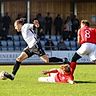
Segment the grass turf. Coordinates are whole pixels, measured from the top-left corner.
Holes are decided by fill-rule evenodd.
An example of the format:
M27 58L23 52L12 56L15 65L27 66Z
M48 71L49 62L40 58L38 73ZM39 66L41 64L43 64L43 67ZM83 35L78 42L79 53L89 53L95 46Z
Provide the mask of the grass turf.
M83 65L77 65L77 67L74 76L75 74L75 80L77 83L73 85L69 84L57 83L41 83L37 81L38 77L43 76L41 73L42 70L44 70L52 68L58 68L59 65L36 65L24 66L22 65L16 76L15 80L14 81L8 80L0 80L0 96L96 96L96 65L85 65L81 64ZM13 66L0 66L0 71L4 70L10 72L12 71Z

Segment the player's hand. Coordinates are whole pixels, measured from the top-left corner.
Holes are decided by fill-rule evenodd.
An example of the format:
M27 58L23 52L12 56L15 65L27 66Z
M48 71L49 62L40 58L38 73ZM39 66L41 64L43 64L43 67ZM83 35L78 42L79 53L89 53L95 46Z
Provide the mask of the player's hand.
M42 71L42 74L46 75L48 72L49 71Z
M68 83L72 84L76 84L76 82L72 80L68 80Z

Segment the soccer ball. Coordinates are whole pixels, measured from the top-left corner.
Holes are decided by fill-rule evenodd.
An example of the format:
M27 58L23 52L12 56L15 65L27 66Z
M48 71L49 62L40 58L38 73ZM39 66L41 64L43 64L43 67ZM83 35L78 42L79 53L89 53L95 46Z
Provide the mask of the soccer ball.
M5 71L1 71L0 74L0 80L6 80L8 78L4 76L4 73L7 73Z

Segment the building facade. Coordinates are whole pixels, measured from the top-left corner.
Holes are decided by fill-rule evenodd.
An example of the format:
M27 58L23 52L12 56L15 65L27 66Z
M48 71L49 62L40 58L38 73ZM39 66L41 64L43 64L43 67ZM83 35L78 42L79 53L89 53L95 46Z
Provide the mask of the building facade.
M87 19L92 22L92 26L94 26L96 21L95 18L96 20L96 1L94 0L0 0L1 14L1 16L4 16L4 13L8 12L10 17L11 17L12 21L12 23L16 20L17 16L20 15L22 17L26 16L27 18L27 20L28 22L30 18L31 20L36 17L37 14L40 13L43 15L41 16L46 16L46 13L49 12L50 12L51 15L53 19L55 18L57 14L60 14L63 19L63 20L67 19L65 18L71 14L75 14L79 20L83 19ZM10 34L14 34L14 29L12 24L11 29Z

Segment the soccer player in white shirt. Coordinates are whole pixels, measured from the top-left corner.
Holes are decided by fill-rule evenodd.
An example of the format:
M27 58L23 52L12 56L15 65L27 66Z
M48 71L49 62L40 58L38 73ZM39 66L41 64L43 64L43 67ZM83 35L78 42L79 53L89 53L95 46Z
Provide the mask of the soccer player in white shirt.
M20 20L16 20L14 24L14 26L17 31L17 32L21 32L21 33L23 37L23 38L27 44L28 45L21 53L16 59L16 63L14 65L13 69L12 74L6 73L3 75L6 77L10 79L10 80L14 80L14 78L20 66L21 62L30 57L34 55L35 54L39 56L44 62L48 63L49 61L49 60L46 54L42 48L40 43L39 42L37 38L37 34L36 33L33 29L34 27L37 28L39 27L39 23L38 20L34 20L33 24L26 23L25 24L23 19L22 19L18 19Z

